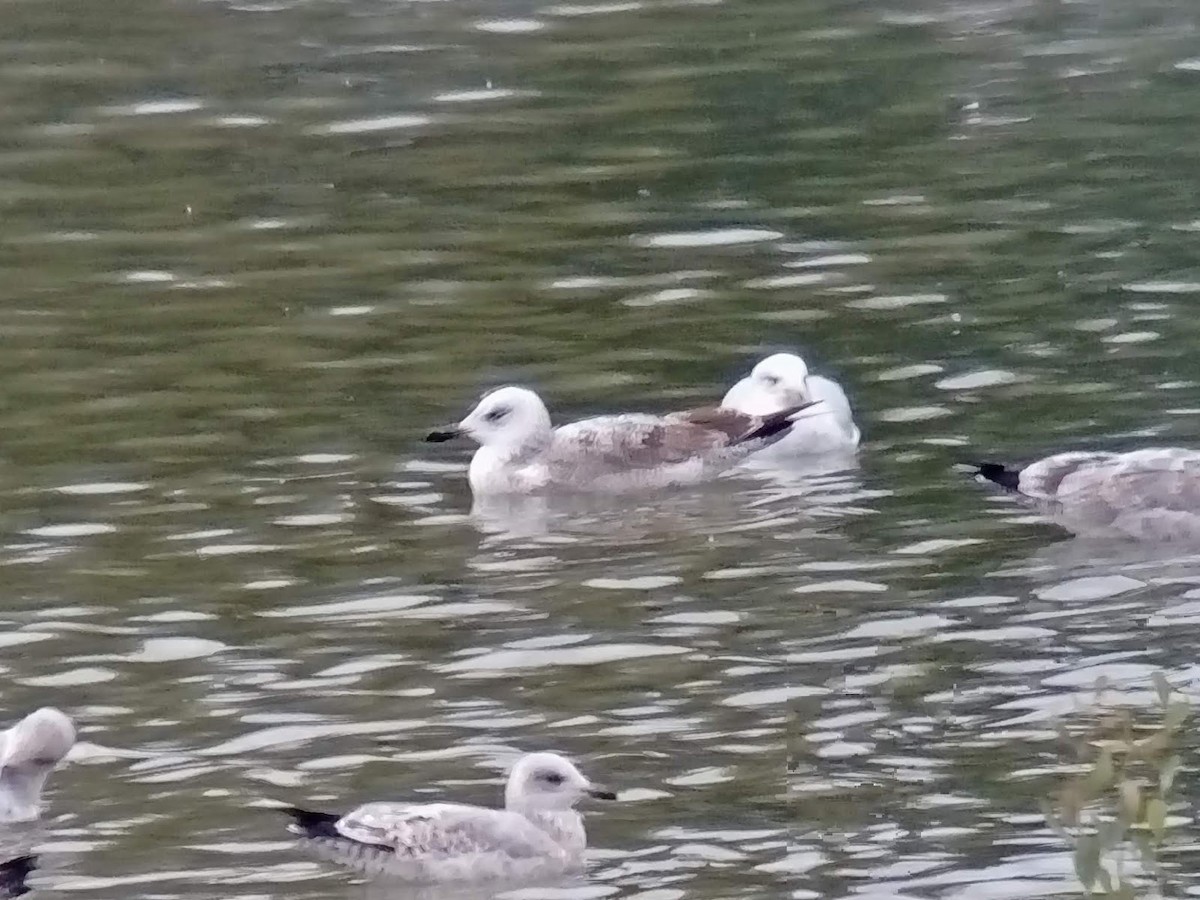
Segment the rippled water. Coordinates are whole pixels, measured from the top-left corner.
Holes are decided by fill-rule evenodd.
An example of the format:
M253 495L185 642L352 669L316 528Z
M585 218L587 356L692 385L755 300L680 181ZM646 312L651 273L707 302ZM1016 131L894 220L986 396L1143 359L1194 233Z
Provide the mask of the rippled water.
M285 0L73 3L6 3L0 82L0 236L5 248L0 302L3 704L5 718L50 702L77 717L83 742L52 782L46 821L0 834L10 852L40 851L39 890L93 897L347 898L364 892L349 876L296 850L270 803L337 807L376 797L451 797L492 804L516 752L556 747L622 795L589 818L594 863L586 878L529 898L1024 898L1079 893L1069 851L1041 818L1039 802L1073 763L1058 744L1056 718L1088 704L1101 674L1115 702L1150 708L1155 669L1186 694L1200 682L1191 632L1200 618L1200 563L1069 540L951 471L964 455L1021 459L1051 448L1196 441L1200 403L1196 178L1197 25L1191 3L760 0L568 3ZM866 438L858 468L786 478L746 476L644 502L472 510L464 475L469 448L430 448L418 439L494 383L520 380L542 390L559 418L710 402L767 351L794 347L848 385ZM1189 805L1178 807L1164 860L1184 892L1196 883L1187 849L1200 839Z

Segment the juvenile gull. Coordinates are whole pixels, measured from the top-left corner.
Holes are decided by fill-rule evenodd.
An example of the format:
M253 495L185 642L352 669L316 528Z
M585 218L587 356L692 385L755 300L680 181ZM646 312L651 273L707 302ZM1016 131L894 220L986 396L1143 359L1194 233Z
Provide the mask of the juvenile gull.
M750 374L733 385L722 400L722 406L752 415L764 415L795 406L817 401L821 406L795 425L786 436L766 450L755 454L756 458L816 454L851 451L859 445L860 432L853 420L853 414L846 394L836 382L824 377L810 374L806 362L796 354L778 353L765 358L754 367Z
M26 855L0 863L0 900L7 900L27 894L30 889L26 884L26 880L29 874L36 866L36 856Z
M1046 457L1022 468L1010 468L995 462L969 463L975 478L992 482L1012 492L1064 528L1079 535L1163 542L1171 541L1200 542L1200 452L1182 448L1149 448L1128 452L1068 452Z
M39 817L42 791L49 774L65 757L75 742L76 734L71 720L57 709L46 707L33 712L0 735L0 821L29 821Z
M574 807L584 796L615 801L617 795L594 785L564 757L551 753L533 753L520 758L507 779L504 810L452 803L369 803L343 816L291 808L285 811L294 818L288 829L316 841L331 859L361 871L424 884L451 882L538 880L580 870L583 866L586 837L582 819Z
M467 417L455 426L429 433L427 441L444 441L465 435L479 443L469 468L469 481L474 494L529 493L552 487L581 491L618 492L696 483L719 474L752 453L781 439L793 426L793 416L813 403L806 401L764 414L749 414L722 408L704 408L661 415L632 413L591 418L554 428L542 399L531 390L508 385L487 394Z

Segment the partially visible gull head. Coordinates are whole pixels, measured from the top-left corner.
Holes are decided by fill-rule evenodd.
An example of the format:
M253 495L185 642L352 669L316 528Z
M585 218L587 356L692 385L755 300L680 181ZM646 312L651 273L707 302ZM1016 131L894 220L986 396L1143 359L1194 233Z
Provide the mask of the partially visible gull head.
M501 451L515 451L550 434L551 424L549 414L541 398L533 391L520 387L506 386L486 394L472 412L457 425L429 433L427 441L445 441L461 436L468 436L482 446L489 446Z
M750 415L766 415L806 403L818 398L814 397L808 378L809 372L805 361L795 354L779 353L768 357L759 362L748 375L732 386L722 399L722 406Z
M12 821L30 820L38 817L42 790L49 774L62 760L74 745L76 737L75 729L70 719L57 709L47 707L37 710L0 735L0 819Z
M543 752L526 755L519 760L511 771L506 787L505 796L506 809L520 811L561 811L570 809L586 797L609 800L616 800L616 794L593 784L567 759L557 754Z
M754 386L777 401L779 408L785 408L802 404L812 399L807 382L809 371L803 359L795 354L779 353L770 356L759 362L752 370L749 379Z

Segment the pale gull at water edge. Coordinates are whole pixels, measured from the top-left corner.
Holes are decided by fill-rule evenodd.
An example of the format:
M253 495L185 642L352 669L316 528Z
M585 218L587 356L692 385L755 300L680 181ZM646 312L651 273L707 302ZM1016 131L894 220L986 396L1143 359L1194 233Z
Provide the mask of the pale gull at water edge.
M854 421L851 406L843 389L833 380L810 373L806 363L798 354L780 353L769 356L758 363L749 374L731 387L722 400L722 406L752 415L765 415L808 403L819 402L819 407L796 424L781 440L755 455L755 459L777 460L789 456L852 452L859 444L860 432Z
M29 821L39 817L42 791L49 774L65 757L75 743L76 733L71 720L57 709L46 707L33 712L0 735L0 821Z
M523 756L512 769L505 790L505 807L501 810L463 804L371 802L343 816L293 809L285 810L294 819L289 829L311 839L327 858L366 873L422 884L484 881L531 882L583 870L586 835L581 816L573 807L586 797L615 801L616 794L593 785L570 761L554 753L536 753Z
M554 428L542 399L531 390L508 385L485 395L475 409L457 425L430 433L426 440L440 442L467 435L480 445L469 466L469 481L474 494L532 493L546 488L613 493L696 483L716 476L755 452L783 438L793 426L795 414L814 404L807 401L761 415L720 408L705 408L659 415L632 413L591 418Z
M992 462L968 464L976 478L994 483L1013 493L1054 522L1077 535L1147 541L1200 543L1200 452L1182 448L1150 448L1127 452L1067 452L1047 457L1019 469Z

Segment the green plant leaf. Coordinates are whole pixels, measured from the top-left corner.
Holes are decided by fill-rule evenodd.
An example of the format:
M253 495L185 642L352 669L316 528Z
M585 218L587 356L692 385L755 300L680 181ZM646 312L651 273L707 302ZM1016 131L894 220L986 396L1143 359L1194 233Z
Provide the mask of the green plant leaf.
M1161 797L1165 800L1167 796L1170 792L1176 775L1181 765L1181 761L1179 755L1173 755L1166 760L1160 767L1159 772L1159 788Z
M1141 810L1141 791L1137 783L1130 780L1124 780L1118 787L1121 817L1129 823L1140 821L1139 814Z
M1094 834L1083 834L1078 837L1074 857L1075 872L1086 892L1091 893L1096 881L1099 867L1100 853L1100 843L1098 837Z
M1155 847L1147 830L1140 830L1130 833L1131 840L1139 854L1143 869L1147 872L1157 871L1158 866Z
M1146 804L1145 819L1146 825L1157 840L1161 841L1165 832L1167 811L1167 804L1160 798L1153 798Z
M1106 746L1101 748L1100 752L1093 766L1086 779L1091 798L1112 787L1115 779L1115 769L1112 750Z
M1097 830L1098 839L1103 850L1107 850L1119 847L1124 842L1128 829L1128 821L1119 817L1101 825Z
M1067 829L1054 810L1049 800L1043 798L1041 801L1041 810L1050 829L1063 840L1069 844L1074 844L1074 837Z
M1156 671L1151 674L1151 679L1161 705L1166 708L1169 702L1171 693L1171 687L1165 676L1160 671Z
M1191 713L1190 705L1185 701L1181 700L1170 703L1167 707L1164 715L1163 726L1165 730L1172 733L1178 730L1187 719Z

